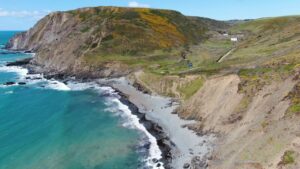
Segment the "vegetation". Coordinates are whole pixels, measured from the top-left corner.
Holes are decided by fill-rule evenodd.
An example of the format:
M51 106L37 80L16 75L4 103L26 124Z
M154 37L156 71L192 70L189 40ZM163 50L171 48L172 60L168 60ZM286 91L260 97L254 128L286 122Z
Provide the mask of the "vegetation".
M155 74L148 72L143 72L142 74L138 76L138 81L147 88L153 90L162 95L175 97L180 99L185 100L189 98L195 94L202 86L204 82L204 77L200 76L188 76L182 77L175 75L165 75Z
M183 96L183 97L185 100L190 98L192 96L203 86L204 82L203 78L201 77L198 78L188 83L183 86L179 87L178 90Z
M237 50L230 55L225 61L227 64L239 66L257 65L261 65L271 60L275 60L279 58L284 59L282 58L288 59L294 57L300 50L299 46L300 42L299 30L300 16L291 16L289 17L266 18L255 20L250 21L235 25L230 30L230 34L238 34L243 36L242 40L237 45ZM299 57L298 60L299 63Z
M287 150L284 154L280 163L282 165L287 165L295 163L295 152L290 150L288 152Z
M124 63L132 67L142 67L153 73L162 75L171 74L176 75L189 70L188 63L192 63L194 68L198 68L203 69L203 64L214 61L230 48L231 44L228 40L221 41L213 40L209 40L208 32L214 30L227 28L228 26L225 22L221 22L205 18L193 17L187 17L176 11L155 9L137 8L98 7L94 8L86 8L67 12L78 20L80 33L88 33L93 36L85 42L81 47L85 54L84 61L94 66L98 66L111 61ZM182 59L182 52L187 52L187 59ZM206 69L202 71L210 71L215 68ZM206 57L202 57L202 52Z
M288 97L289 97L291 101L291 105L287 112L288 117L289 116L291 115L298 114L296 115L300 114L300 84L299 82L289 94Z
M298 31L300 28L300 17L296 16L289 17L267 18L238 23L228 29L230 35L239 35L242 37L239 42L235 44L231 42L229 38L221 37L217 30L223 30L229 27L226 23L203 18L191 17L187 17L178 12L169 10L161 10L141 8L126 8L101 7L97 8L85 9L69 12L74 16L80 20L82 25L81 33L92 32L96 36L103 36L100 47L92 40L87 42L83 48L92 49L85 53L84 61L96 67L104 63L113 62L120 62L127 65L132 68L143 69L147 74L147 78L140 78L148 85L154 81L162 81L163 87L158 90L165 95L174 96L174 93L166 88L172 88L176 80L169 78L169 82L164 81L166 77L192 75L209 76L221 73L228 73L237 72L242 80L238 91L247 94L237 111L243 111L251 100L255 93L262 89L265 85L270 83L275 80L280 81L285 79L295 73L297 65L300 64L299 48L300 42L300 34ZM178 85L177 90L184 99L188 99L203 85L203 78L199 78L182 85ZM300 109L300 102L298 96L291 96L292 100L292 104L289 110L290 113L298 113ZM219 58L232 49L236 49L221 63L216 62ZM185 51L185 57L181 55Z
M208 24L218 21L207 20L204 24L201 19L197 20L194 18L187 17L176 11L139 8L127 8L105 7L98 7L96 8L89 8L71 11L69 13L76 17L82 25L89 25L82 28L80 32L85 32L89 31L87 27L99 28L93 34L97 35L105 30L110 30L105 34L112 37L110 40L104 41L100 48L92 52L99 54L99 56L108 55L118 55L141 56L145 55L154 50L168 50L177 48L185 45L198 43L202 40L206 39L207 37L205 33L208 31Z

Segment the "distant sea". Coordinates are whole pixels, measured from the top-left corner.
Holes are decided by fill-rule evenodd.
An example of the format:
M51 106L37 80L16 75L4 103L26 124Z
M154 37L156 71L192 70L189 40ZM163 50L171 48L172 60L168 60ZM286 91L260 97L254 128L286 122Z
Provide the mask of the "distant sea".
M19 67L8 67L4 65L9 62L24 58L33 57L33 54L16 53L9 51L3 49L8 40L18 32L7 32L0 32L0 149L0 169L128 169L151 168L151 164L152 158L160 156L159 151L156 155L157 150L150 150L154 147L155 142L151 141L151 136L138 121L137 117L131 114L127 106L122 104L119 100L119 96L109 87L100 87L92 83L81 83L73 82L66 85L53 79L49 80L44 79L41 75L28 75L27 70ZM25 82L26 85L17 85L7 86L3 84L7 82Z

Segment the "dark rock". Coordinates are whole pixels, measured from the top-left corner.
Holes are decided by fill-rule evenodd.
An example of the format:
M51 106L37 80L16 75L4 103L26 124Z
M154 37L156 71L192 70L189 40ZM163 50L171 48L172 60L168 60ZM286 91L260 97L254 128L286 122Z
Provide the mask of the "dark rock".
M157 167L161 167L161 164L159 163L155 166Z
M185 169L186 169L190 168L190 164L189 163L185 163L183 167Z
M170 113L174 114L178 114L177 111L173 111Z
M144 144L143 147L145 149L149 150L151 145L151 144L152 143L148 142Z
M39 77L36 77L32 78L32 80L41 80L43 78ZM29 77L29 79L30 79L30 78Z
M140 118L140 121L146 121L147 119L146 120L146 115L144 114L142 114Z
M199 169L207 168L208 164L207 165L206 159L202 159L198 156L197 156L193 158L191 162L192 167L196 169L200 168Z
M27 51L24 51L24 53L31 53L33 52L29 50L25 50Z
M153 163L158 163L158 159L155 158L153 159L152 160Z
M20 82L17 84L22 85L26 85L26 83L24 82Z
M145 94L151 94L151 91L150 91L144 87L140 84L135 82L133 85L137 90L143 92Z
M9 86L11 85L14 85L16 83L14 82L7 82L3 84Z
M23 66L29 64L32 59L33 58L25 58L27 59L20 60L13 62L7 63L6 66Z

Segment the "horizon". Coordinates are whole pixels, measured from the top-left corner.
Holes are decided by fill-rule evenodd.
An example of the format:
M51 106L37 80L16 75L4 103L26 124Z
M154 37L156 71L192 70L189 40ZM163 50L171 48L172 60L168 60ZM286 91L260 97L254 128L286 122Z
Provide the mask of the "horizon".
M275 17L292 16L299 16L300 11L297 7L300 3L295 1L282 2L281 0L266 0L262 2L257 0L229 0L226 2L219 2L220 0L203 1L191 0L189 2L179 1L175 3L170 0L166 0L163 2L159 2L147 0L139 0L135 1L127 0L117 0L113 2L106 0L99 2L96 0L79 0L71 4L65 0L45 0L42 4L37 0L29 0L25 2L18 0L14 0L16 3L0 0L0 31L25 31L32 27L40 19L52 12L74 10L82 8L105 6L147 8L157 9L174 10L180 12L185 15L208 18L223 21L235 20L256 19Z

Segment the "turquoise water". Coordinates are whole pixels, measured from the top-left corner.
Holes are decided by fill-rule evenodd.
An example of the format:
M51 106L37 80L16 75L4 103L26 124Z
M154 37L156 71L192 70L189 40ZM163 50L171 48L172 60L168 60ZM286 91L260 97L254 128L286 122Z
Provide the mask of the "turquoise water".
M23 86L18 85L6 87L1 84L0 91L0 169L137 169L142 165L143 157L137 148L140 143L141 133L134 129L123 127L126 119L122 118L118 109L114 110L116 105L111 102L109 97L100 93L104 93L106 89L66 90L58 90L60 87L50 87L57 85L56 82L49 82L45 81L29 82ZM20 81L24 80L24 73L18 69L18 71L9 69L3 65L7 62L31 56L23 54L13 54L1 53L6 50L0 50L0 84L9 81ZM16 32L0 32L0 47L4 45Z

